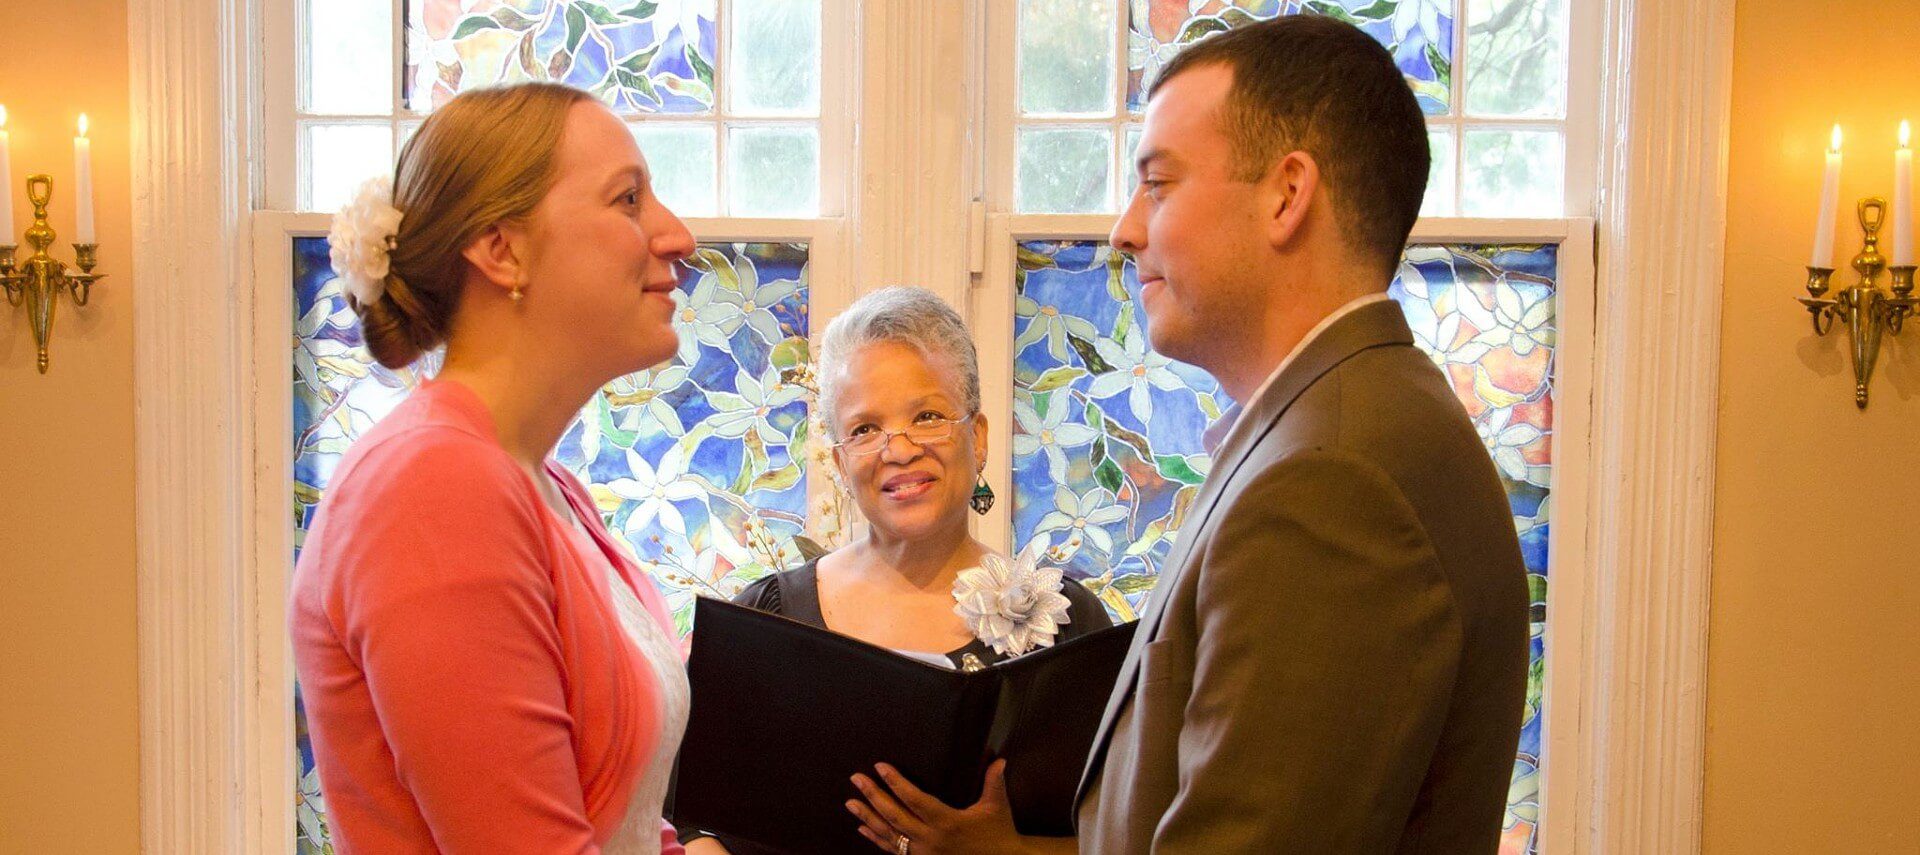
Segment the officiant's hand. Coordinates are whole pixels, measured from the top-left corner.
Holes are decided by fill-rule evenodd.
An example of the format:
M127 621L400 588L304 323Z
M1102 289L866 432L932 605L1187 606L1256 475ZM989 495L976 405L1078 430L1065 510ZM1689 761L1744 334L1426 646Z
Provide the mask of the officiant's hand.
M980 799L972 806L958 810L914 786L889 765L880 764L875 767L884 786L861 773L851 779L867 801L847 801L847 809L862 821L861 834L883 851L894 853L901 852L900 838L907 838L909 855L964 855L971 852L992 855L1024 851L1027 847L1014 826L1004 778L1005 760L995 761L988 769Z

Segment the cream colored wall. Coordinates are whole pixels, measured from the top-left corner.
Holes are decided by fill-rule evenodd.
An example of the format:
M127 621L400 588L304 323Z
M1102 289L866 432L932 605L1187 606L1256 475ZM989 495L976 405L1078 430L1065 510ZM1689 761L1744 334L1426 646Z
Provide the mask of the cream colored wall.
M1920 123L1920 4L1856 0L1740 0L1737 5L1707 709L1708 731L1704 840L1707 853L1920 852L1920 536L1920 328L1884 349L1867 411L1855 410L1844 335L1816 339L1797 304L1812 240L1824 140L1836 120L1847 133L1838 249L1849 259L1861 244L1851 202L1865 195L1891 196L1894 135L1901 117Z
M18 243L31 218L23 187L28 172L49 172L56 182L50 220L58 233L55 257L72 260L74 120L82 110L92 117L99 272L108 273L85 310L63 301L56 316L49 375L37 375L27 312L0 304L0 697L0 853L132 853L138 849L138 779L133 488L133 390L126 0L65 0L59 3L8 4L0 26L0 101L10 113L13 184L7 190L17 229L5 241Z

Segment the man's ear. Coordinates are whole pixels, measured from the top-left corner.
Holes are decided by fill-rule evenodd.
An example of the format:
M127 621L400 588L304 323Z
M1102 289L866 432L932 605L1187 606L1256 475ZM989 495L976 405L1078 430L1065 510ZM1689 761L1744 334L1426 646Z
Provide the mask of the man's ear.
M1262 197L1267 203L1265 207L1269 243L1276 248L1282 248L1294 242L1302 232L1310 209L1325 202L1318 164L1308 152L1296 150L1281 158L1260 181Z
M521 250L523 245L520 232L507 224L496 224L486 228L462 250L462 256L486 281L504 290L510 290L525 284L525 265Z

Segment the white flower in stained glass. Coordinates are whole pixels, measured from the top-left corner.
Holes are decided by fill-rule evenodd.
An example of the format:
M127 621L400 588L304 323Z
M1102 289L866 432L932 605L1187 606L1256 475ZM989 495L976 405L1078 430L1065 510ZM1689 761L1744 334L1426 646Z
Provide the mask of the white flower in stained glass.
M1517 287L1504 277L1494 285L1494 306L1490 309L1473 296L1463 296L1458 309L1480 332L1472 341L1493 348L1508 346L1519 356L1528 356L1537 345L1551 347L1554 342L1554 333L1551 327L1554 306L1551 288L1531 284ZM1480 350L1456 361L1476 361L1486 353Z
M660 369L643 372L615 381L611 398L622 410L622 427L631 430L636 428L642 414L652 419L668 435L676 438L685 435L685 428L677 410L663 396L686 383L689 371L685 365L671 365Z
M655 34L658 40L664 42L673 31L681 33L686 44L698 44L700 36L700 19L711 21L715 18L714 0L657 0L652 17L656 27Z
M300 778L296 793L296 820L304 837L317 843L330 839L325 817L326 811L324 796L321 792L317 765Z
M775 411L800 399L806 392L801 387L780 382L777 370L770 366L758 381L744 371L736 372L736 393L709 392L709 400L717 412L707 420L716 436L733 439L743 438L750 430L756 432L761 440L769 445L785 445L790 441L788 436L770 424L769 418Z
M1068 407L1065 397L1057 397L1051 401L1047 415L1042 418L1030 403L1029 396L1023 394L1015 398L1013 409L1017 429L1011 441L1014 455L1023 457L1038 453L1046 455L1051 480L1056 483L1066 482L1067 461L1063 449L1090 444L1098 434L1085 424L1065 421Z
M710 586L732 570L753 565L756 560L750 551L732 533L730 526L722 521L716 520L708 526L706 532L711 542L706 548L700 550L694 561L694 571L698 579ZM723 559L726 563L725 568L720 564Z
M711 321L729 339L743 322L751 328L768 344L778 343L789 337L789 333L782 331L778 320L771 311L774 306L798 292L801 284L795 280L775 280L762 285L757 283L752 265L742 264L736 268L741 278L739 291L724 287L716 289L713 303L699 316L702 321Z
M1097 339L1094 343L1096 351L1114 370L1096 377L1088 389L1089 396L1098 399L1108 398L1123 391L1129 392L1129 405L1133 414L1144 424L1151 418L1152 404L1148 390L1149 386L1171 391L1185 388L1185 384L1168 368L1171 360L1147 349L1145 331L1137 329L1126 340L1124 347L1107 338Z
M674 503L701 498L705 491L698 483L686 478L688 455L684 446L677 442L661 458L657 467L653 466L636 450L628 449L626 453L630 476L616 479L607 484L607 489L623 499L639 503L624 525L631 543L645 540L644 531L657 520L660 526L673 533L684 536L687 532L684 516Z
M1052 559L1057 562L1063 561L1077 553L1083 543L1090 542L1102 552L1112 554L1114 541L1105 526L1125 520L1128 512L1125 508L1115 505L1113 495L1104 488L1097 487L1080 497L1066 486L1055 486L1056 509L1044 515L1034 530L1035 535L1055 531L1065 532L1067 539L1057 547Z
M1545 435L1540 428L1530 423L1511 424L1513 409L1509 407L1489 410L1476 424L1476 429L1501 472L1511 480L1523 482L1528 481L1533 469L1525 458L1523 450Z
M1022 295L1016 299L1016 316L1030 319L1027 327L1014 342L1016 354L1044 337L1049 355L1055 360L1064 363L1068 361L1067 334L1071 334L1089 341L1095 340L1098 335L1096 328L1084 318L1063 312L1053 305L1041 305L1030 297Z
M715 275L709 272L701 274L690 294L678 289L671 292L671 298L675 304L674 326L679 339L677 359L681 364L692 365L698 361L699 345L703 343L724 351L729 350L729 331L739 327L739 309L736 303L716 301L716 295L720 289Z
M1398 44L1407 42L1409 34L1418 33L1422 38L1421 45L1445 45L1440 26L1441 18L1450 14L1451 9L1441 7L1441 0L1400 0L1392 21L1394 41Z

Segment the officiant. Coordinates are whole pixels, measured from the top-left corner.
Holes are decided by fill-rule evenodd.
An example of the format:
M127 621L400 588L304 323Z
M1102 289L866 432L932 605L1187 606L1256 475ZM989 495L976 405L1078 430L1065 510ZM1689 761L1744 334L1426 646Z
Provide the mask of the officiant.
M994 498L984 478L988 429L981 407L977 356L965 323L942 299L922 288L890 287L865 295L827 326L820 355L818 408L831 443L836 476L851 494L868 525L864 537L802 566L761 579L740 592L734 602L821 627L943 667L970 670L1112 626L1097 596L1044 564L1037 549L1009 559L969 535L968 512L987 513ZM915 787L884 763L852 780L865 800L847 801L848 821L880 850L905 855L963 852L1074 852L1073 838L1021 837L1015 829L1004 785L1005 762L989 767L980 800L971 806L949 806ZM768 851L748 843L682 828L689 852L746 855Z

